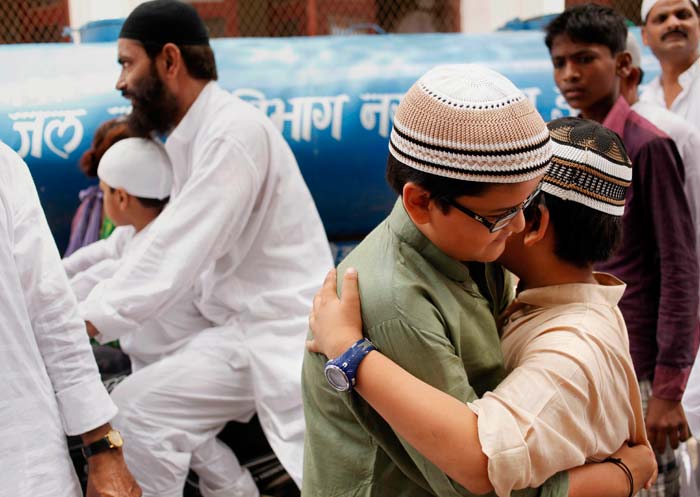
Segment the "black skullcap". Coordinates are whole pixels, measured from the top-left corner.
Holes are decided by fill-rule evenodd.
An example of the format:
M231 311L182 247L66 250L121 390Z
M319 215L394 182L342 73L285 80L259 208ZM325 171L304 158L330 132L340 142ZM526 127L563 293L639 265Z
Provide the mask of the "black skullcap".
M141 4L134 9L125 21L120 31L119 38L133 39L145 44L154 44L163 45L167 43L173 43L179 45L209 45L209 38L207 28L194 7L190 5L177 0L152 0Z

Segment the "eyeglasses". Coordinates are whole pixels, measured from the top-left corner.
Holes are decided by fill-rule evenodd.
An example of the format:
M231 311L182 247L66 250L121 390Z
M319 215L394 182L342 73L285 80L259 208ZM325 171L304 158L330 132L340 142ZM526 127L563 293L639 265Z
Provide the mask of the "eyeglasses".
M497 218L493 221L488 220L487 218L476 213L458 203L454 198L442 197L443 200L463 213L484 225L491 233L499 231L505 228L519 212L529 206L541 192L541 184L538 184L535 190L525 199L521 205L514 207L507 212Z

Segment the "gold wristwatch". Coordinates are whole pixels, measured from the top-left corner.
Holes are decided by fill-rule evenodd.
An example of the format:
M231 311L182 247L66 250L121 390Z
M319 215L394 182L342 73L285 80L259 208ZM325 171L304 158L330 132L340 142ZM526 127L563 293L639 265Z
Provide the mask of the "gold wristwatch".
M123 440L119 431L111 429L106 436L86 446L81 447L83 454L86 459L96 454L109 450L121 448L123 445Z

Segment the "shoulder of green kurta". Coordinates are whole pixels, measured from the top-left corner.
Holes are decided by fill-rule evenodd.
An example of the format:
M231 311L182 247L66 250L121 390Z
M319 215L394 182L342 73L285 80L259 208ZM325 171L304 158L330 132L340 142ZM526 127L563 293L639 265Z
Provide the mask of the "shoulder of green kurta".
M420 254L417 250L394 235L389 228L388 223L384 222L377 227L363 242L356 247L338 267L338 284L342 285L342 275L349 266L358 270L363 322L366 330L385 322L399 320L425 331L441 332L446 326L440 309L446 306L456 313L468 311L468 298L460 299L455 297L465 293L462 285L448 278ZM482 299L475 286L472 294L475 299Z

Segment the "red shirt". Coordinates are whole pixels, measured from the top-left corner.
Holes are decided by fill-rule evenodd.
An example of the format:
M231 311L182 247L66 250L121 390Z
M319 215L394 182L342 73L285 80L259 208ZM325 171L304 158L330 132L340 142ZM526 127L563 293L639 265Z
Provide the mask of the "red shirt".
M620 135L633 164L632 184L628 190L623 218L623 242L612 258L596 269L612 273L627 283L627 289L620 303L620 307L626 322L630 339L630 350L638 379L653 379L653 396L674 401L681 399L695 355L699 335L698 322L698 283L700 279L695 247L696 242L689 208L684 192L684 167L674 142L651 123L633 111L621 96L608 114L603 124Z

